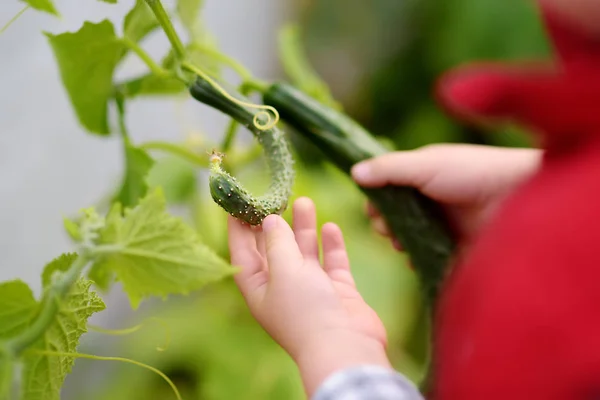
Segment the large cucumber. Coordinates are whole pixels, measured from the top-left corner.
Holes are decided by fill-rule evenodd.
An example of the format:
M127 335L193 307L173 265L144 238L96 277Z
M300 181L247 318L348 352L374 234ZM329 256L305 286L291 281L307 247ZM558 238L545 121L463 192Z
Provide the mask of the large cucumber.
M376 206L407 253L420 279L421 288L428 306L434 306L437 296L455 249L455 244L450 227L439 205L420 193L416 188L388 186L381 188L361 188L372 203ZM344 114L322 104L295 88L282 82L278 82L271 85L263 94L263 100L265 104L275 107L283 120L320 148L326 157L339 168L348 174L353 165L363 160L389 152L368 132L356 122Z

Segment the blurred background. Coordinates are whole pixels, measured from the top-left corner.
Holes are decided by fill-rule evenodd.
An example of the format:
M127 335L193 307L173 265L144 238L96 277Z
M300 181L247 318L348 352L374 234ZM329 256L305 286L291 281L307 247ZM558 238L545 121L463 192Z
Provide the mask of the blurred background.
M505 146L530 146L527 135L519 130L481 131L459 125L441 112L430 95L437 76L460 63L478 59L509 60L547 56L548 44L531 0L205 0L202 19L222 51L233 57L263 79L285 78L278 55L278 32L287 21L301 25L303 46L312 64L347 113L399 149L410 149L436 142L463 142ZM0 37L0 176L3 206L0 210L0 280L22 278L39 293L39 275L45 263L72 246L62 227L62 217L103 201L120 183L123 166L122 146L117 135L104 138L88 134L78 124L60 80L53 55L42 30L54 33L78 29L84 20L99 21L108 17L118 26L134 1L122 0L116 6L89 0L57 0L62 19L29 10ZM187 297L172 297L165 301L149 301L134 313L119 286L104 294L108 308L90 321L105 328L126 328L156 316L170 326L169 348L164 352L155 351L167 338L162 325L150 322L140 331L121 338L90 332L84 338L80 352L131 358L157 367L173 379L185 399L219 400L232 399L303 399L303 392L295 366L251 318L231 281L224 281ZM318 152L290 130L296 153L298 177L293 196L310 196L317 204L320 222L334 221L344 230L357 283L367 302L379 313L388 330L391 356L396 367L416 382L422 377L427 327L421 318L417 283L402 254L395 252L388 242L371 231L363 210L364 198L349 179L324 163ZM185 98L144 98L128 103L127 121L134 141L161 140L196 144L208 139L219 141L227 124L226 117ZM211 202L205 183L205 172L179 159L152 154L158 162L151 172L151 183L165 187L173 212L187 219L214 249L227 258L225 214ZM63 391L63 399L115 400L169 399L174 397L167 384L153 373L130 364L78 359ZM268 183L260 160L235 173L250 187L260 191ZM150 54L161 57L169 45L160 30L143 43ZM23 4L13 0L0 3L0 26L21 9ZM118 72L121 78L141 73L145 67L131 56ZM238 146L248 146L252 139L248 132L240 132Z

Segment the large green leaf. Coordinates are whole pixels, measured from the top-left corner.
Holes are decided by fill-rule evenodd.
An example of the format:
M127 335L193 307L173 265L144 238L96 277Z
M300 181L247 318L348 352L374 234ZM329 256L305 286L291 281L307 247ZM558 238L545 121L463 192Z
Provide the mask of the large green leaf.
M80 337L87 331L87 320L91 315L104 309L105 304L90 288L92 282L80 277L75 283L67 296L61 304L58 313L42 338L24 353L21 383L21 400L60 400L60 390L66 377L70 373L75 359L69 356L40 354L35 351L42 351L66 353L76 353ZM53 274L59 274L69 269L76 258L74 254L66 254L56 259L47 265L43 273L44 281L43 289L48 289Z
M46 12L58 16L59 14L52 1L53 0L20 0L27 4L33 8L37 10Z
M89 132L105 135L110 133L108 121L108 101L112 93L112 86L113 73L122 53L123 45L116 36L112 23L106 19L99 23L85 22L80 30L74 33L68 32L57 35L45 33L49 40L57 60L62 80L80 122Z
M145 150L136 147L127 142L125 144L125 157L126 163L125 175L119 192L114 200L119 202L125 207L133 207L138 203L139 199L145 196L148 188L146 181L147 175L154 163L153 159L147 154Z
M148 296L158 296L165 297L170 294L186 294L207 284L225 278L237 271L200 241L195 231L178 218L169 215L166 210L166 202L161 189L158 188L151 192L134 208L125 212L125 216L121 218L116 217L120 208L118 203L111 212L111 217L107 218L101 241L103 245L110 245L115 248L103 257L95 269L114 271L127 293L133 308L137 308L142 299Z

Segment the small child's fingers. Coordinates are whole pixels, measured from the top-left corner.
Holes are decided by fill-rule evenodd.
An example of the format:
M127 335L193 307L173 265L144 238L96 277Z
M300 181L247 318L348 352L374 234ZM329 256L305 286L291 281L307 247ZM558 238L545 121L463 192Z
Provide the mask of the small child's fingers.
M240 267L241 271L234 275L234 280L244 295L252 289L250 286L254 276L264 271L264 264L263 259L257 249L256 244L255 235L250 226L245 224L231 216L228 216L228 240L232 265Z
M305 259L319 260L319 251L317 230L317 225L315 205L309 198L304 197L296 200L293 206L293 228L297 244L301 252Z
M296 242L294 233L290 227L284 219L278 215L273 214L266 217L262 224L265 243L268 266L271 276L275 278L286 272L290 268L301 267L304 261L302 254Z
M355 287L355 283L350 270L350 263L346 249L342 232L340 228L335 223L326 223L322 228L323 260L323 268L330 278L334 281L341 282Z
M425 185L435 174L438 164L435 157L430 152L419 150L413 150L411 151L393 152L384 154L375 158L363 161L355 165L352 169L352 177L359 184L365 187L381 187L389 184L400 186L410 186L419 188Z

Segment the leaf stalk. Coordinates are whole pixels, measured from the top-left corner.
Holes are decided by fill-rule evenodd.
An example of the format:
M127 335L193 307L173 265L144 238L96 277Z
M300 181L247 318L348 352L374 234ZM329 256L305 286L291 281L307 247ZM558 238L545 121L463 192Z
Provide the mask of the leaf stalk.
M89 252L84 250L79 255L68 270L51 286L47 290L42 298L40 311L31 325L19 335L13 338L6 343L7 352L16 357L20 355L42 337L53 322L59 311L60 304L68 294L73 285L79 277L91 258Z

